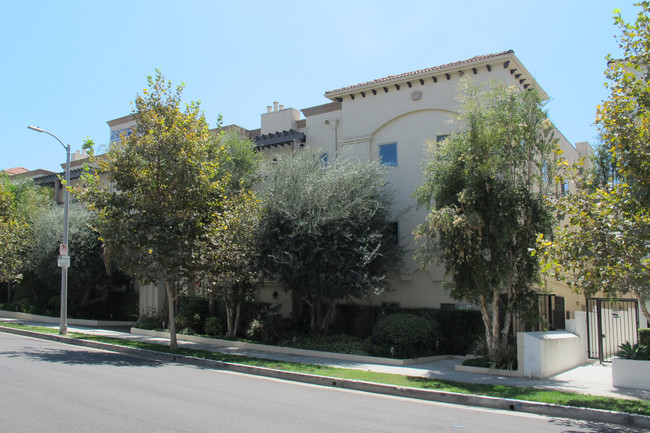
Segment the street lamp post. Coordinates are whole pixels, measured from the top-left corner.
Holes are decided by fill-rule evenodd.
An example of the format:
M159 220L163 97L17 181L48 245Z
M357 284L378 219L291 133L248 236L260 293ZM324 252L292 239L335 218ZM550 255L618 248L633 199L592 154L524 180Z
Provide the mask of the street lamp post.
M67 249L68 243L68 224L69 202L69 193L68 188L70 184L70 145L65 145L58 137L46 130L32 126L28 126L29 129L42 133L45 133L55 138L63 146L66 151L65 185L64 198L64 218L63 239L63 243ZM67 334L67 303L68 269L69 263L63 263L62 269L61 286L60 322L59 330L59 334L63 335Z

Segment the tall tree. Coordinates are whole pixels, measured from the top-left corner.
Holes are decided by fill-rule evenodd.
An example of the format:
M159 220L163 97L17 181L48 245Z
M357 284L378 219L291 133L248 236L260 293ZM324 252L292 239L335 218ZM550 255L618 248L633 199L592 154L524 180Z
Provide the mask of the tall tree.
M258 234L261 208L261 204L252 192L240 191L228 197L224 203L224 208L218 217L213 221L212 231L202 252L200 264L203 274L210 284L209 289L216 295L220 296L225 305L227 326L227 335L233 337L237 335L243 303L254 301L255 284L260 275L259 259L260 251Z
M336 304L344 299L366 297L373 293L381 293L387 286L386 273L401 263L401 252L392 221L390 208L392 199L385 180L385 169L375 161L362 162L350 157L342 157L327 166L316 152L305 150L292 155L281 156L271 166L268 180L263 189L264 205L261 227L261 256L268 273L278 278L292 294L304 300L310 307L312 333L325 333L334 316Z
M113 257L122 259L121 264L133 275L144 281L164 285L167 295L172 351L176 348L176 336L174 302L182 286L195 277L194 259L209 232L210 221L221 207L224 188L223 178L218 176L222 150L215 146L198 102L191 102L181 111L182 84L175 88L157 70L155 77L148 77L148 88L136 97L134 117L136 122L135 133L122 136L120 142L113 144L105 157L96 159L97 169L85 177L86 187L80 191L80 197L99 213L101 234Z
M424 166L424 184L414 192L419 205L429 210L426 221L415 229L416 239L422 243L415 257L424 265L443 264L449 280L444 285L454 299L463 299L479 305L485 326L489 355L493 355L499 346L507 343L511 314L507 314L503 327L499 324L500 298L505 297L505 310L509 313L526 304L538 293L540 280L538 260L527 251L535 246L537 232L548 233L551 217L542 196L547 192L548 159L552 155L555 141L538 93L531 91L523 92L500 83L493 83L486 89L475 86L469 79L459 84L461 108L458 116L459 130L441 143L428 142L428 157Z
M25 259L25 255L28 250L29 226L25 220L21 218L17 210L17 197L13 190L11 183L6 175L0 173L0 282L10 284L20 280L22 276L23 263Z
M13 299L11 289L13 284L21 280L25 271L29 268L29 256L34 247L30 241L32 237L34 223L40 214L52 206L52 192L48 189L35 186L33 180L28 178L11 180L3 172L0 176L0 282L6 282L8 289L7 293L8 303ZM55 256L50 257L53 261Z
M615 11L614 22L620 28L619 45L624 51L623 59L608 58L607 76L612 95L597 109L597 121L600 127L602 141L595 158L596 173L585 172L580 165L570 167L564 162L562 176L576 183L577 191L573 194L559 198L552 203L564 223L555 229L553 239L539 238L539 244L547 273L565 281L576 290L591 296L601 292L612 298L630 294L640 299L643 313L650 321L648 306L650 299L650 186L650 68L650 2L645 1L637 4L641 8L634 23L626 23L622 18L619 10Z
M220 175L227 180L225 187L227 197L223 203L222 210L212 221L210 234L201 252L201 258L197 263L200 268L200 274L208 281L210 292L222 298L226 311L227 331L229 336L236 336L238 331L242 305L254 300L254 285L259 276L259 251L258 232L261 204L251 189L261 179L260 169L263 158L262 154L256 150L253 142L245 136L241 130L231 128L215 136L216 146L224 150L223 159L220 165Z

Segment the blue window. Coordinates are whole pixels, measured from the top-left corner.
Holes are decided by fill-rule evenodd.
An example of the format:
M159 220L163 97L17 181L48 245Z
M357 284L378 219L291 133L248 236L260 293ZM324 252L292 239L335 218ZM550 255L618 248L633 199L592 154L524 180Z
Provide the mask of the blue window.
M326 153L324 153L320 155L321 164L324 168L325 167L328 165L328 154Z
M380 161L382 165L391 166L397 166L397 143L388 143L390 144L379 145L379 153Z

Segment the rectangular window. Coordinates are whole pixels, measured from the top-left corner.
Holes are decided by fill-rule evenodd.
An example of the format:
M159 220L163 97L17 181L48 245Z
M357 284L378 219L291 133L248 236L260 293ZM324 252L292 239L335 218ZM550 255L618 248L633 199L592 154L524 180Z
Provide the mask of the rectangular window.
M436 142L440 143L441 142L445 140L449 135L450 134L441 134L436 136Z
M321 162L321 166L326 167L328 164L328 154L326 153L322 153L320 157Z
M397 166L397 143L388 143L390 144L379 145L379 153L380 161L382 165L391 166Z

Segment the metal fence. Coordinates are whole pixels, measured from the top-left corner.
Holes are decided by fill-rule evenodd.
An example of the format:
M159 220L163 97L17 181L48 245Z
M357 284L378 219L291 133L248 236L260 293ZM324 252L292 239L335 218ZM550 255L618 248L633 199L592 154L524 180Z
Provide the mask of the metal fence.
M633 344L638 343L639 312L637 299L620 299L616 300L599 298L589 298L587 304L588 357L592 359L598 359L602 362L609 362L619 349L620 345L626 342Z

